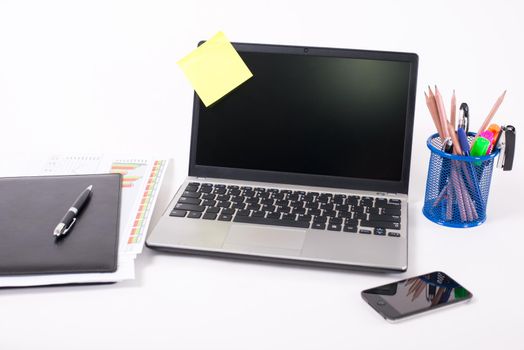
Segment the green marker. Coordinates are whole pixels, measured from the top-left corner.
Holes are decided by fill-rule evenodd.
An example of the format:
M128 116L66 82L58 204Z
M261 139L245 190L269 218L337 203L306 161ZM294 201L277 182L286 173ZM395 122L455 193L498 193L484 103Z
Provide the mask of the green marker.
M472 147L470 152L470 156L478 157L479 156L484 156L486 155L491 143L487 138L482 137L478 137ZM481 162L475 162L475 165L481 165Z

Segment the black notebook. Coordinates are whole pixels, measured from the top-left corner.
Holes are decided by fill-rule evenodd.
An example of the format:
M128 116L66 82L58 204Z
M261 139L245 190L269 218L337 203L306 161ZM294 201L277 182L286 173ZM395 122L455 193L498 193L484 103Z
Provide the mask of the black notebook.
M121 180L121 174L100 174L94 175L50 176L0 178L0 275L17 275L67 273L112 272L117 269ZM88 185L94 185L89 201L81 211L69 232L63 237L55 238L53 231L77 197Z

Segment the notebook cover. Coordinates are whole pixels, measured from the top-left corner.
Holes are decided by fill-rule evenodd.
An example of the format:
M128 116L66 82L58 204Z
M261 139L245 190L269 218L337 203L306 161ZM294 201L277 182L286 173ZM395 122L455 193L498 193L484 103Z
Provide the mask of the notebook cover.
M101 272L113 272L117 269L121 183L121 174L98 174L91 175L19 177L15 178L0 178L0 275L12 275ZM57 239L53 234L53 230L82 191L90 185L94 185L89 201L79 214L75 223L66 236Z

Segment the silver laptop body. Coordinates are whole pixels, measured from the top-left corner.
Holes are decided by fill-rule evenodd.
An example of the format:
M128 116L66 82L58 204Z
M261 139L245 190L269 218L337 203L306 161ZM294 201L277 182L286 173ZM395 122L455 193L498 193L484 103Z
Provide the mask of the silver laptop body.
M408 263L408 188L418 59L417 54L370 51L233 43L235 47L255 76L207 109L195 94L189 174L146 241L147 247L166 251L321 266L383 271L406 271Z

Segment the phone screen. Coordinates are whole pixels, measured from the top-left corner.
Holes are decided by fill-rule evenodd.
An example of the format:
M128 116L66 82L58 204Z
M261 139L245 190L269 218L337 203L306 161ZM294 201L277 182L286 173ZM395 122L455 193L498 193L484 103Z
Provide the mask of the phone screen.
M437 271L385 285L363 291L362 296L374 309L387 319L394 320L438 308L455 303L471 299L472 294L460 284L443 272Z

